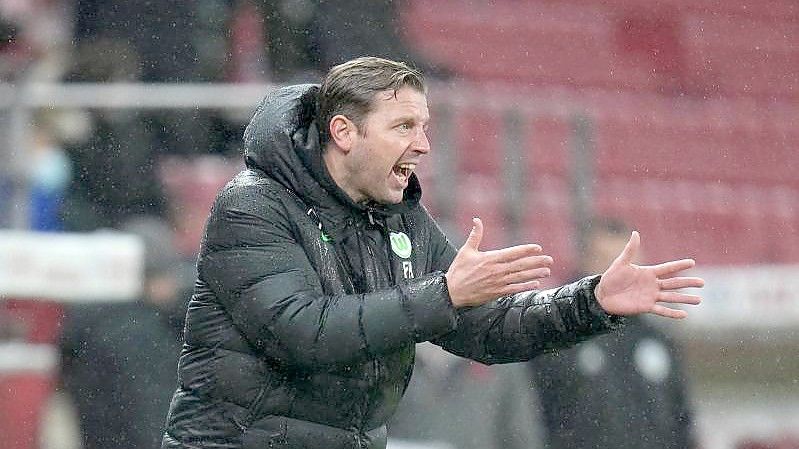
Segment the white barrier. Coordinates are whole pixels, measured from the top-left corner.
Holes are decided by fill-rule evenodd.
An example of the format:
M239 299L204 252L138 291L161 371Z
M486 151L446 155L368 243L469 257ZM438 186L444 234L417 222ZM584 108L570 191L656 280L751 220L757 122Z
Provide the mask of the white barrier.
M54 345L48 344L35 344L16 341L9 342L0 342L0 374L27 372L40 373L51 373L56 371L59 360L58 351Z
M70 233L47 233L16 231L0 231L0 297L13 298L45 298L51 300L74 302L91 301L123 301L132 300L140 296L142 286L144 245L137 236L114 232L100 232L84 234Z
M728 329L772 331L782 329L795 329L799 322L799 265L744 265L740 266L709 267L696 270L693 274L704 278L706 282L705 288L691 292L703 296L703 303L697 307L688 307L689 318L683 323L691 327L705 330Z

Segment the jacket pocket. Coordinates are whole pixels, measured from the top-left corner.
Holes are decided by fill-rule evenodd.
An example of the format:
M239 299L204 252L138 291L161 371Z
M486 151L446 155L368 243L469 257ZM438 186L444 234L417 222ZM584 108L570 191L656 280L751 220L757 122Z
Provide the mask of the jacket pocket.
M256 420L245 431L242 442L242 449L303 449L315 447L334 449L360 449L385 448L385 427L375 430L375 438L359 436L356 432L297 419L273 415Z
M249 406L243 424L245 427L249 427L254 420L256 416L258 410L262 403L263 403L266 392L267 386L259 386L258 392L256 396Z
M254 449L277 448L286 449L295 447L299 449L302 446L289 446L286 439L287 425L286 419L279 416L267 416L254 422L245 429L242 440L242 449Z

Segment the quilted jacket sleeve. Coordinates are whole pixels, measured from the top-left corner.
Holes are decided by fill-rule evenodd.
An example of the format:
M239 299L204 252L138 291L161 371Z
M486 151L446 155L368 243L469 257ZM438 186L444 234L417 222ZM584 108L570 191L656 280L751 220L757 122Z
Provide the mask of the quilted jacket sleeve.
M273 192L261 185L231 185L221 192L211 214L198 263L199 279L210 287L221 306L226 310L237 328L249 343L274 360L300 367L314 368L372 358L402 346L426 340L451 331L455 324L455 313L449 300L442 277L430 275L391 289L358 295L323 295L319 274L312 266L296 235L292 221L304 218L294 217Z
M497 299L481 306L457 310L458 322L456 330L440 338L431 341L455 354L488 364L526 361L542 353L556 349L569 347L592 336L610 331L621 324L622 318L609 315L599 306L594 295L594 289L599 280L599 276L594 276L550 290L525 292ZM457 252L431 219L431 252L435 257L432 266L445 273Z

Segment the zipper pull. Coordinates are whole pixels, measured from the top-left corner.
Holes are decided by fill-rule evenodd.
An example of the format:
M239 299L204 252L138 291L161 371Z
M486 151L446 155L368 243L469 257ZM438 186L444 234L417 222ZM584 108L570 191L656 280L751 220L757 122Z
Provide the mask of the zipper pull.
M316 212L313 208L309 208L306 213L310 217L317 223L317 226L320 231L320 238L323 242L327 243L333 240L325 232L321 220Z

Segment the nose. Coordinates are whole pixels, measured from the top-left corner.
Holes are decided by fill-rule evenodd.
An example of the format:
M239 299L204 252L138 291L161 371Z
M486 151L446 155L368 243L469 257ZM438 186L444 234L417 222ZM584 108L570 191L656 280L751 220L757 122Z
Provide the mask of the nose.
M417 137L413 143L413 150L417 152L422 154L426 154L430 152L430 143L426 133L424 130L419 130Z

